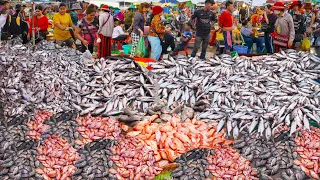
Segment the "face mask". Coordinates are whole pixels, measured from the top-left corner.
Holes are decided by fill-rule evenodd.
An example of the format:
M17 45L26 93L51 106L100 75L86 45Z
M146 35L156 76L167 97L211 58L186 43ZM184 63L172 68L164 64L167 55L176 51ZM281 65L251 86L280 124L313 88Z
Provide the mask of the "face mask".
M280 11L276 10L274 10L274 13L277 15L281 14L280 13Z

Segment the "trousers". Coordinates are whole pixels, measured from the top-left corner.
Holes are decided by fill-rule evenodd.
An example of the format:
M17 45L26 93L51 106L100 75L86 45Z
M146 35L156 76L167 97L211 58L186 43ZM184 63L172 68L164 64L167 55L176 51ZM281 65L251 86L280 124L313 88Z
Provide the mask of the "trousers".
M150 57L155 60L158 61L160 58L162 51L162 47L159 37L149 36L148 35L148 40L151 46L151 53Z
M206 50L208 46L210 37L209 34L208 35L204 37L200 36L196 36L195 39L194 47L192 52L191 57L195 57L198 50L202 42L202 47L200 57L200 59L205 59L206 54Z

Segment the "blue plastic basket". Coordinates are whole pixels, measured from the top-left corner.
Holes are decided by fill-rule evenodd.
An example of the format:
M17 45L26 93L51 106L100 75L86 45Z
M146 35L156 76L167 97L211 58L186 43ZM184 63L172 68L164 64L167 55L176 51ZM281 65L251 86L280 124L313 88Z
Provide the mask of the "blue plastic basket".
M124 54L131 54L132 44L126 44L128 45L123 45L122 48L124 52Z
M233 46L234 51L235 51L239 54L247 54L248 50L248 47L246 46Z

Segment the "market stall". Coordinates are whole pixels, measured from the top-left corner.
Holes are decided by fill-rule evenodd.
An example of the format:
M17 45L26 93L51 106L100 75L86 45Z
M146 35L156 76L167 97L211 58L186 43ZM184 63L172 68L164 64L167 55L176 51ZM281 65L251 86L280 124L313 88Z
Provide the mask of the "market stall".
M12 39L0 51L0 162L0 179L19 179L24 178L47 179L163 179L277 179L319 179L320 141L320 130L316 127L320 122L320 84L314 81L319 78L320 66L320 57L306 53L290 50L266 56L249 57L241 56L232 57L224 54L205 61L195 60L189 61L187 57L179 55L160 62L148 63L153 68L149 71L131 59L120 56L94 60L89 56L65 47L61 48L52 43L45 41L40 42L34 51L29 45L21 45L18 40Z

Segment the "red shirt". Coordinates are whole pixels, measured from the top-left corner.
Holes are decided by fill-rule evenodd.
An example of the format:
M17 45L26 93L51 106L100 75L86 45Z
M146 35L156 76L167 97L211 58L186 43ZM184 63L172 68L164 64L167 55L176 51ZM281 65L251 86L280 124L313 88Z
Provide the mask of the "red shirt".
M45 16L44 16L39 19L38 18L38 23L36 19L38 17L34 16L34 28L35 28L39 27L40 29L40 31L47 31L48 27L48 18ZM32 23L30 18L30 25L28 33L31 34L32 30Z
M232 27L232 14L226 11L224 11L219 17L219 22L222 26L223 27Z

